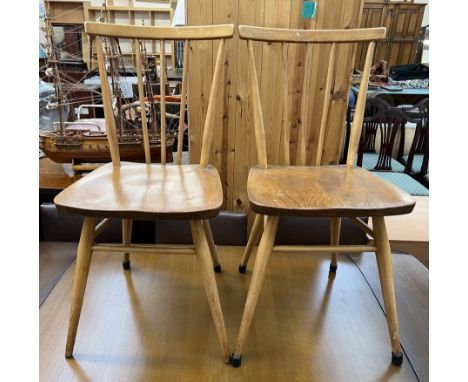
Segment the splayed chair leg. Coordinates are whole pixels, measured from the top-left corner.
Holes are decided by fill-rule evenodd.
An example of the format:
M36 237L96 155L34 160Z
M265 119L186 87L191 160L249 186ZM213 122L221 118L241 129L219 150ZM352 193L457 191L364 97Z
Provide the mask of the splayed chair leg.
M384 217L373 217L374 236L376 248L376 255L382 292L383 293L385 309L392 348L392 363L398 366L402 364L403 360L403 355L401 349L398 326L398 320L396 302L394 287L394 281L392 261L391 251L385 224Z
M266 225L259 246L250 284L239 331L237 343L234 354L232 356L232 366L237 367L241 366L242 354L242 349L247 337L264 280L269 259L271 255L276 235L279 218L276 216L268 216L266 220Z
M92 246L94 239L95 219L92 217L85 217L84 220L77 252L74 281L73 283L71 307L69 321L65 355L66 359L72 357L82 306L92 253Z

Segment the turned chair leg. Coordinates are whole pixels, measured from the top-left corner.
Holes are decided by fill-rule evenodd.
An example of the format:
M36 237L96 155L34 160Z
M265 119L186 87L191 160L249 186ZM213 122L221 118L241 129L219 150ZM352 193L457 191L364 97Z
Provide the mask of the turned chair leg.
M403 361L399 336L397 311L394 287L394 279L393 272L391 251L387 234L384 217L373 217L373 224L377 263L384 302L388 325L392 349L392 364L400 366Z
M132 226L133 220L131 219L122 219L122 239L123 245L130 245L131 243L132 231ZM124 258L122 264L122 265L125 270L129 270L130 268L130 253L124 253Z
M333 217L331 218L330 219L330 244L333 245L339 245L340 238L341 218ZM335 273L336 273L337 269L337 254L339 254L335 252L331 254L330 272Z
M263 215L257 214L254 221L248 241L246 247L244 251L243 257L239 266L239 273L245 273L248 261L254 248L260 237L262 231L263 225Z
M203 220L203 227L210 251L211 259L212 257L212 262L215 272L220 273L221 271L221 267L219 259L217 253L216 247L213 239L212 232L210 224L208 220Z
M203 222L202 220L195 220L190 222L194 245L196 254L202 270L205 291L207 296L209 306L213 321L215 325L219 341L226 364L230 362L230 353L227 339L227 335L224 320L214 273L212 260Z
M278 225L279 217L275 216L267 216L266 223L264 230L259 246L255 263L253 269L252 278L250 284L244 309L236 346L235 351L232 357L232 366L237 367L241 366L242 354L242 349L248 333L258 300L264 280L269 259L271 255L274 243Z
M65 357L68 358L72 357L82 306L85 289L88 276L90 263L92 255L92 246L94 239L95 219L92 217L85 217L84 220L77 252L75 271L72 294L71 308L69 320L67 340L66 344Z

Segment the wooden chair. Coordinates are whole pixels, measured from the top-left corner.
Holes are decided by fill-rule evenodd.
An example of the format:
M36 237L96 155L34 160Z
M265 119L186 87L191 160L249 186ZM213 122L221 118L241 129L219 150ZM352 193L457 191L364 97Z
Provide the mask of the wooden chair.
M241 363L243 349L261 290L270 256L273 251L312 252L328 252L332 254L330 272L337 272L337 252L376 252L381 285L384 297L392 350L392 363L400 365L403 359L399 339L396 304L394 291L391 253L383 216L410 213L416 203L410 196L366 170L354 166L360 137L366 101L369 74L376 40L382 40L385 35L385 28L346 30L293 30L253 27L241 25L239 31L241 39L247 39L249 55L250 83L257 150L258 165L250 169L247 188L251 208L257 215L239 269L241 273L245 272L248 261L256 241L261 237L232 362L233 366L238 367ZM253 46L253 41L282 44L283 54L283 115L288 116L288 74L287 61L288 43L306 44L306 51L301 118L302 123L298 135L296 166L290 166L289 144L291 125L289 118L285 117L281 136L286 165L268 165L265 132ZM332 96L331 92L336 50L339 43L369 42L367 52L360 91L357 100L346 165L320 166L324 147L325 128ZM324 91L324 109L319 128L319 136L312 166L306 166L306 145L308 141L307 122L307 112L312 54L311 48L313 43L331 45L328 61L328 69ZM280 216L330 217L331 246L284 246L274 245L276 233ZM342 217L348 217L355 224L374 238L376 245L339 245L340 226ZM369 227L360 217L372 217L373 228Z
M225 48L225 40L233 36L234 25L179 27L160 27L134 26L86 22L84 31L95 39L109 144L112 162L90 173L57 195L55 203L60 211L84 215L84 220L78 250L65 356L68 358L72 356L91 258L93 251L124 252L124 268L129 268L129 252L158 253L193 253L197 255L212 316L225 361L229 362L229 351L224 321L213 269L221 271L208 220L219 213L223 202L222 186L216 168L208 164L213 140L215 101L218 95ZM164 48L166 40L185 40L181 110L185 110L189 52L191 40L220 40L203 134L200 165L181 165L182 151L182 138L179 142L175 165L166 165L165 140L166 123L165 112L165 87L161 86L161 164L151 163L142 75L142 63L140 49L135 49L139 99L141 107L142 130L146 163L120 162L115 119L110 92L103 48L106 38L131 38L138 47L139 40L160 40L161 52L160 56L161 84L165 84L166 62ZM163 245L131 245L132 219L155 219L181 219L190 220L194 245L185 246ZM94 239L106 226L111 218L122 219L123 245L93 245ZM181 112L179 123L179 135L183 130L185 113ZM97 224L96 217L106 217Z
M399 152L404 144L405 125L408 121L407 115L398 108L392 107L382 100L375 98L367 101L366 110L358 152L356 164L368 170L404 172L404 166L393 157L393 149L399 132ZM380 150L376 153L376 140L378 134L380 137Z

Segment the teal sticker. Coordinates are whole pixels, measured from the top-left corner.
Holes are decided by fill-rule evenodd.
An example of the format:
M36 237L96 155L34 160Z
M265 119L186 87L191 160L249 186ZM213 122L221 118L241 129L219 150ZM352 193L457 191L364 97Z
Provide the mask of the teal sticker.
M315 1L305 1L303 2L302 13L302 17L305 19L310 19L315 17L316 13L317 6L317 2Z

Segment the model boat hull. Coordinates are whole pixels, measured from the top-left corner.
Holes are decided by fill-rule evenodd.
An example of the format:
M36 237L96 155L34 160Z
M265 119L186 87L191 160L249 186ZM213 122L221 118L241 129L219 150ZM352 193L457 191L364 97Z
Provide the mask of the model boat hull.
M106 163L111 161L110 152L107 137L94 137L84 138L77 144L58 145L53 136L42 136L42 151L53 161L59 163ZM119 152L121 160L125 161L140 162L145 162L144 146L142 142L137 142L133 143L123 143L119 144ZM150 145L151 159L153 163L161 163L161 147L159 143ZM166 141L166 162L173 162L172 152L172 148L174 141L174 137L168 137Z

